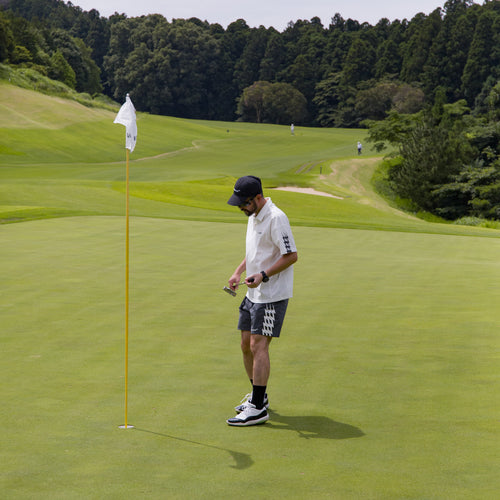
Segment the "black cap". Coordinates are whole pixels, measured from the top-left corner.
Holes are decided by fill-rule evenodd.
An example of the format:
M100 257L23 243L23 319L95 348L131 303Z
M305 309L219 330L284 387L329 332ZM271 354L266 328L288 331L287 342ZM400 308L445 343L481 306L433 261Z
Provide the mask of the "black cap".
M254 197L258 194L262 194L262 186L261 181L258 177L252 176L245 176L238 179L235 184L233 194L227 203L233 206L238 206L243 204L250 198Z

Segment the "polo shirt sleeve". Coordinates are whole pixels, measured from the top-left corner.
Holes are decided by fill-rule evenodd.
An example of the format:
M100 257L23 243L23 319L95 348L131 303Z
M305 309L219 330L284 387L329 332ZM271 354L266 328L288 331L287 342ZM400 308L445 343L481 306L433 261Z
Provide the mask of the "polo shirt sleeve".
M272 231L272 238L274 243L280 250L281 255L292 253L297 251L295 243L291 229L289 221L286 215L282 212L273 218Z

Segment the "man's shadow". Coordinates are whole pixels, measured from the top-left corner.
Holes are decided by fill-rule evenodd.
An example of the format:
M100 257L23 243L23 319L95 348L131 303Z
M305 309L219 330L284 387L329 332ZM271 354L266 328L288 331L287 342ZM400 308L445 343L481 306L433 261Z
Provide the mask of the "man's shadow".
M229 449L192 440L162 433L156 432L149 430L139 428L135 428L136 431L142 432L155 435L161 437L179 441L193 445L222 451L230 454L234 461L234 465L229 466L236 469L246 469L251 467L254 463L252 458L249 454L236 451L236 450Z
M263 427L275 430L290 430L298 433L299 436L308 439L312 438L335 439L348 439L361 437L365 435L360 429L348 424L337 422L327 417L319 416L283 416L274 411L269 410L270 419ZM150 434L164 438L175 440L197 446L214 449L228 453L233 459L235 463L229 467L237 469L247 469L251 467L254 462L251 455L234 450L175 436L144 429L136 428L136 431Z
M352 425L335 421L327 417L321 416L284 416L272 410L268 410L270 418L265 427L278 430L289 430L297 432L299 436L308 439L314 438L331 439L347 439L363 437L365 435L362 430Z

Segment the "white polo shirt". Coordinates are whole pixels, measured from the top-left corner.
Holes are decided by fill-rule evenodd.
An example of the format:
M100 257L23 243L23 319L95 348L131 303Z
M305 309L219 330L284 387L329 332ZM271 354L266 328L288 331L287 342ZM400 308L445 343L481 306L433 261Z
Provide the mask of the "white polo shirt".
M246 275L249 276L266 270L270 267L283 255L297 251L289 222L286 214L275 205L270 198L266 198L266 203L257 215L251 215L248 220L246 239ZM248 288L246 296L254 303L262 303L275 302L286 299L291 298L293 294L293 264L280 273L270 277L268 283L262 283L256 288Z

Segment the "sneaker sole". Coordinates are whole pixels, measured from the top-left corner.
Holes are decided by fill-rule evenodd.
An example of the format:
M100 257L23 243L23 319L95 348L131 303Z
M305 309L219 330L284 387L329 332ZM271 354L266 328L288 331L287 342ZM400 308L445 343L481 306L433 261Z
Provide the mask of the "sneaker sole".
M228 425L235 426L249 426L261 424L265 423L269 418L269 416L266 411L266 414L262 416L258 417L254 419L250 419L246 421L243 421L236 418L229 419L226 421Z

